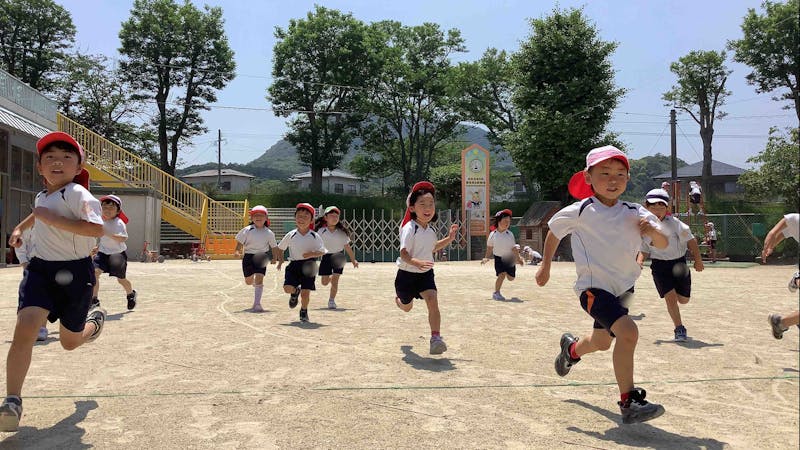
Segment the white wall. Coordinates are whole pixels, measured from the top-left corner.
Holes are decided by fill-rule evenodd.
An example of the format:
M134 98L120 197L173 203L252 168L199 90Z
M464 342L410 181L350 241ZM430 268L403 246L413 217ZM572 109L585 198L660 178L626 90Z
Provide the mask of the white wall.
M110 193L121 197L123 210L130 220L127 227L129 237L126 243L128 247L127 251L129 259L133 261L137 260L142 250L145 241L149 242L149 249L158 249L160 241L161 207L161 200L159 194L145 189L116 189L93 188L92 193L98 198Z

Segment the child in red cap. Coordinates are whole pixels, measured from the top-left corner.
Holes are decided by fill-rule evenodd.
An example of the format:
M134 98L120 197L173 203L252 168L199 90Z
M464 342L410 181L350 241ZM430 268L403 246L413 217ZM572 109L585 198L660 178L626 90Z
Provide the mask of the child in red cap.
M496 275L495 290L492 296L492 300L506 301L500 292L504 280L514 281L516 273L516 264L523 264L519 251L519 247L513 234L509 229L511 221L512 213L511 209L504 209L496 213L490 220L490 233L487 239L487 246L486 253L480 264L484 264L490 260L493 256Z
M269 251L273 251L278 258L282 258L282 252L277 252L277 244L275 236L269 227L268 210L262 205L256 205L249 211L251 223L238 232L235 238L237 242L235 252L237 257L244 251L242 262L242 267L245 283L254 287L254 302L252 308L252 312L264 312L261 302L263 290L263 278L266 273L267 262L271 260Z
M115 195L107 195L100 198L102 213L104 234L99 240L96 254L94 258L96 281L93 291L92 306L99 306L100 302L98 298L99 288L99 280L102 273L107 273L112 277L116 277L118 282L125 290L128 310L134 310L137 300L137 292L132 288L132 284L126 277L128 256L126 252L127 248L126 242L128 238L126 225L129 220L121 208L121 199Z
M30 365L32 348L43 320L60 321L59 339L64 349L71 350L96 339L102 330L106 312L99 308L90 308L95 273L90 255L98 237L104 234L99 201L88 192L88 173L83 167L84 151L71 135L61 132L51 132L37 142L38 159L37 170L44 179L46 188L36 196L33 213L15 227L9 239L9 245L16 248L21 245L23 232L33 226L34 256L30 261L19 289L19 304L15 329L7 360L7 396L0 407L0 432L16 431L22 414L21 390Z
M296 228L287 233L277 246L283 251L288 249L291 261L285 270L284 285L284 291L290 295L289 308L295 308L301 296L300 322L309 322L308 311L308 306L310 299L310 291L315 290L315 280L317 271L316 260L327 252L322 239L313 229L313 221L316 211L314 207L308 203L301 203L296 205L295 218ZM279 271L283 262L281 257L278 264Z
M618 403L625 424L650 420L664 414L663 406L645 401L646 391L633 386L634 351L638 340L638 328L628 314L627 301L641 272L636 256L643 240L662 250L669 242L663 233L657 217L639 204L619 201L629 179L629 164L625 154L611 145L591 150L587 155L585 170L575 173L569 183L570 193L580 201L564 208L555 214L548 223L550 230L545 240L542 264L536 275L537 284L542 287L549 281L551 262L561 239L571 233L572 252L578 277L574 289L580 300L581 307L594 319L593 331L579 340L569 333L564 333L560 340L561 351L555 361L555 370L559 376L565 376L581 357L592 352L609 349L615 337L617 338L613 354L613 364L621 399Z
M398 270L395 282L396 295L395 302L400 309L406 312L411 311L414 298L424 299L428 309L428 318L431 330L430 347L430 354L441 354L448 349L440 333L441 318L438 306L438 296L433 269L434 261L433 254L450 244L454 239L459 225L452 225L446 238L437 241L436 233L430 225L438 219L435 204L435 187L429 182L423 181L415 184L407 198L407 209L400 230L400 256L397 260Z

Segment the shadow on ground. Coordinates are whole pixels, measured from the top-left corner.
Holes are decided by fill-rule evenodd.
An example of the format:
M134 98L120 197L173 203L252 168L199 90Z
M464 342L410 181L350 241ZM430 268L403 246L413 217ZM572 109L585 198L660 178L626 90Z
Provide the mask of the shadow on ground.
M412 351L412 346L405 345L400 347L404 354L402 360L416 370L426 370L434 372L440 372L454 370L455 366L449 358L436 358L424 357Z
M86 431L78 425L85 420L89 412L97 408L98 404L93 400L75 401L76 412L47 429L39 429L32 427L21 426L18 431L0 442L0 446L4 449L40 448L77 449L86 449L94 447L81 441Z

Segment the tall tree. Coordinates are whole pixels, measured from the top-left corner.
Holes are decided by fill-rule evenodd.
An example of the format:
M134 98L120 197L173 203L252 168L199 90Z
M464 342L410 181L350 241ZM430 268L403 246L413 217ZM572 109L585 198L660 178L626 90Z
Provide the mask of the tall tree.
M749 84L755 85L758 93L771 92L780 88L788 88L788 90L774 100L792 100L799 122L800 120L800 2L796 0L789 0L785 3L777 3L766 1L762 4L765 14L760 16L752 7L745 16L741 27L744 35L742 39L728 41L729 48L735 51L733 60L750 66L754 71L746 76Z
M145 113L145 104L134 96L130 86L111 65L106 56L78 54L66 56L64 72L54 84L53 91L61 111L66 115L124 148L153 163L158 164L158 155L154 149L156 141L155 130L140 116Z
M317 6L303 19L291 20L286 29L276 28L275 35L277 42L274 47L273 84L269 87L267 99L271 101L276 116L294 116L288 123L291 129L285 139L297 148L299 160L311 167L312 191L322 192L322 170L338 168L365 116L358 110L366 92L358 87L370 84L378 68L367 40L366 25L349 14Z
M760 199L780 197L784 199L787 211L797 211L800 204L800 139L800 129L796 128L791 130L788 134L783 134L777 128L772 128L765 148L759 154L748 159L748 162L759 164L758 168L749 170L740 176L738 182L743 185L748 196Z
M700 125L700 134L703 144L702 186L708 188L708 179L711 175L712 151L712 144L715 120L723 118L726 114L717 108L724 106L726 97L732 93L724 88L727 78L732 72L725 65L726 55L724 51L693 51L670 65L670 69L677 77L677 85L673 86L671 90L663 94L662 98L669 102L666 106L672 106L687 112Z
M161 168L172 175L175 170L179 149L182 141L206 132L200 112L209 109L208 103L216 101L216 92L226 86L235 76L235 61L223 27L222 8L205 6L202 11L186 0L180 5L173 0L135 0L131 12L131 17L123 23L120 33L121 46L119 50L124 59L120 62L120 71L140 98L155 101L158 113L152 123L157 129Z
M549 17L531 20L532 33L513 57L516 90L512 99L520 117L516 132L510 134L506 140L507 147L516 165L527 179L539 182L544 198L567 201L566 185L572 173L584 167L586 152L595 146L614 143L616 136L605 131L612 114L624 90L615 86L611 57L618 44L601 40L595 26L590 24L580 9L561 10L556 8Z
M372 49L383 64L377 80L369 91L370 97L366 107L370 115L364 125L364 145L378 162L393 167L401 175L404 189L410 189L414 182L429 177L434 155L456 134L461 117L455 110L454 100L448 94L452 78L452 65L449 58L452 53L465 51L460 31L453 29L443 32L438 25L430 23L409 27L394 21L382 21L371 25Z
M73 44L76 31L70 13L52 0L0 0L0 67L34 88L47 91L52 85L54 78L52 74L61 69L61 63L66 55L65 51Z

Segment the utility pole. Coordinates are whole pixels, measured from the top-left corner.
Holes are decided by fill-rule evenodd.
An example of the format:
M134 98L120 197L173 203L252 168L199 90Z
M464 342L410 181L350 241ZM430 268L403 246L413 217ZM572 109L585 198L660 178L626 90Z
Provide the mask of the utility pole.
M674 182L677 178L677 147L676 143L677 139L676 134L676 111L671 108L670 115L671 139L671 177Z
M218 129L218 169L217 186L218 190L222 186L221 179L221 129ZM674 161L673 164L674 166Z

